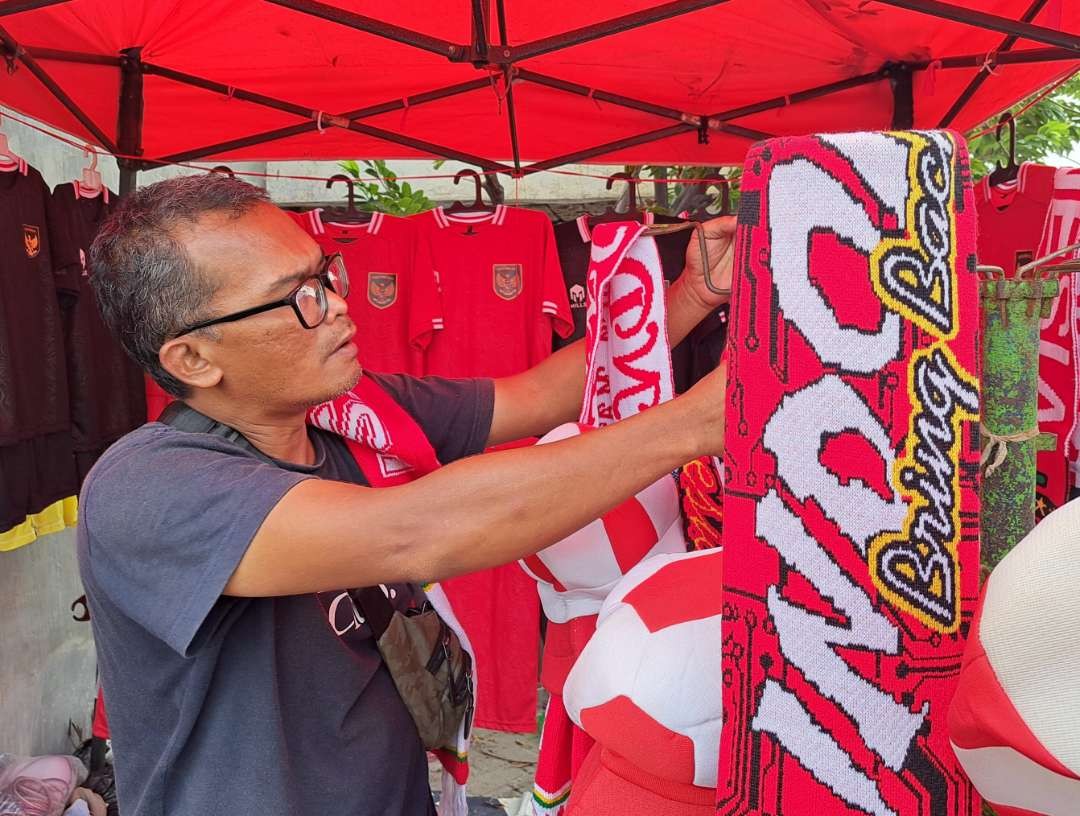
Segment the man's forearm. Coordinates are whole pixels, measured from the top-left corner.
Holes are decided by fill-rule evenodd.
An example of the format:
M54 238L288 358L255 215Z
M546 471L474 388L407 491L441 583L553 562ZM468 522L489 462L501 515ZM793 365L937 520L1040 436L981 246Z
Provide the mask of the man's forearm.
M556 443L489 454L453 463L407 485L377 490L312 479L293 487L268 515L224 592L242 596L278 596L406 580L442 578L501 564L532 553L567 536L680 465L704 452L719 453L723 437L723 393L710 398L697 394L681 398L609 427Z
M532 435L542 435L562 423L574 421L579 417L584 391L585 357L584 341L581 340L556 352L548 358L522 374L500 380L497 386L496 415L490 444L497 444ZM669 288L667 297L669 346L675 348L714 308L701 301L686 283L684 275Z
M407 536L419 542L412 552L402 553L401 568L410 579L443 578L512 561L557 542L704 450L699 421L688 415L688 402L679 400L597 432L590 432L558 443L497 453L455 463L401 489L399 497L403 514L407 508L424 507L423 517L415 517L415 532Z

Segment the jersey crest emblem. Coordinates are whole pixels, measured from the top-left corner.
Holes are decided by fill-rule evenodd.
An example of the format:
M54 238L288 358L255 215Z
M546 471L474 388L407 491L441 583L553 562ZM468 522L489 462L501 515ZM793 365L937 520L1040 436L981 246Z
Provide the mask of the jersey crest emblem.
M523 288L522 264L493 264L493 285L495 293L501 298L509 301L515 299L521 292Z
M24 248L28 257L33 258L37 256L40 252L41 246L40 230L38 226L23 224L23 231Z
M387 308L396 302L398 292L397 287L397 274L369 272L367 294L369 303L379 309Z

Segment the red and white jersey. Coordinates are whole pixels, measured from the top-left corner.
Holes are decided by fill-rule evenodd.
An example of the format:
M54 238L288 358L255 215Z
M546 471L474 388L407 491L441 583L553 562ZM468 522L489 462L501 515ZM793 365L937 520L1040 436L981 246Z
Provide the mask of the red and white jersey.
M426 374L425 353L436 332L443 328L442 310L426 239L411 221L375 213L367 224L340 224L324 219L321 209L291 214L303 229L315 239L326 254L341 253L350 277L349 312L358 329L356 340L361 365L375 372Z
M987 176L975 186L976 209L978 217L978 260L980 264L998 266L1011 276L1017 267L1034 259L1041 239L1054 186L1055 168L1028 162L1021 165L1016 179L992 187Z
M453 377L501 377L523 372L551 354L553 332L565 337L574 329L550 220L541 212L498 205L493 212L447 214L441 207L411 218L428 237L443 303L445 327L428 350L427 373Z

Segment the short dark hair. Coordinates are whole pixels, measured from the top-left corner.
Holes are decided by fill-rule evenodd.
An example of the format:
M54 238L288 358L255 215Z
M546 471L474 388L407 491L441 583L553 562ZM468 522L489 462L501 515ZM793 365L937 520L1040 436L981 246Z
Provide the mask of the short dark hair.
M197 268L174 232L176 227L212 212L226 212L238 218L258 204L269 200L265 191L248 183L217 173L166 179L128 194L103 223L90 248L91 280L103 318L128 353L167 393L180 398L186 397L189 388L162 368L158 354L163 343L191 324L204 318L203 310L216 291L217 283Z

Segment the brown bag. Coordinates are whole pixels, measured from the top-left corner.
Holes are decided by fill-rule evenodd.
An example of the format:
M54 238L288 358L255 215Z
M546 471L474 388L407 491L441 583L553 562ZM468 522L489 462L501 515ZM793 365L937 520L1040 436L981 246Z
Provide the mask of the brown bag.
M398 691L415 723L424 746L429 750L455 746L459 727L464 720L466 736L470 731L473 709L472 660L457 636L429 603L405 613L396 610L378 586L351 591L350 595L371 628L380 652Z

